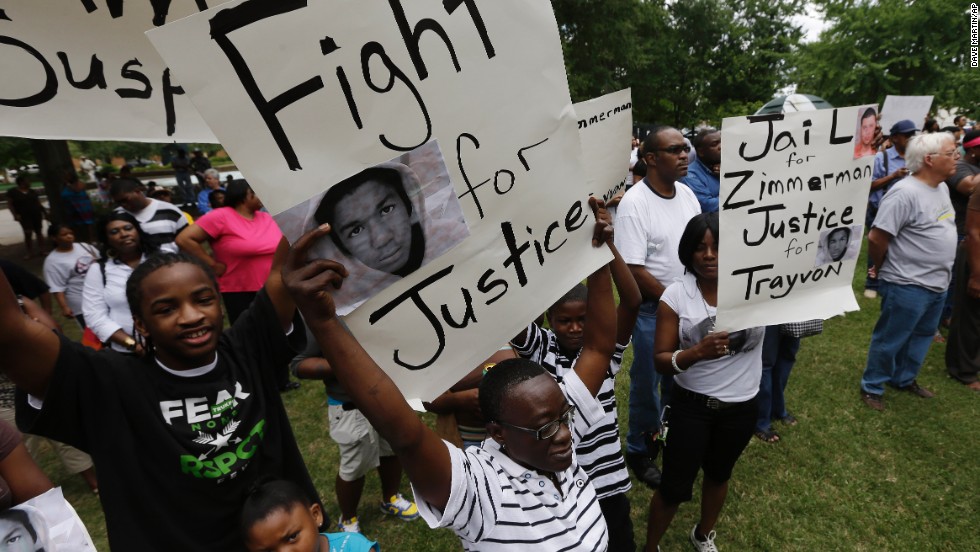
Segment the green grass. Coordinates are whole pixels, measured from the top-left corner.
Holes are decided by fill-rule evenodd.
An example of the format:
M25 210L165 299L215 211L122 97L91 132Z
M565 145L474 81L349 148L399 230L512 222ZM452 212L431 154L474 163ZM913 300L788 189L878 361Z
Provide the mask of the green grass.
M980 414L979 396L946 377L943 360L945 345L933 345L918 381L938 394L932 401L893 391L886 392L886 412L875 412L861 404L857 392L872 328L878 314L878 301L859 298L862 310L829 320L822 335L804 339L787 391L787 405L801 423L793 427L777 426L783 440L771 446L753 438L735 469L729 496L717 528L717 543L722 550L869 550L979 550L980 544L976 523L980 517L978 442L974 434ZM338 452L328 435L322 386L317 382L305 382L300 390L285 395L285 400L307 464L331 517L338 514L333 492ZM457 539L447 530L430 531L422 521L407 523L382 517L375 505L380 493L376 474L369 474L359 516L364 533L388 550L460 550ZM79 478L67 476L51 452L45 451L39 461L82 516L100 550L107 550L101 507ZM664 551L689 549L687 534L698 518L698 499L683 505L661 545ZM635 482L630 495L637 544L644 543L650 491ZM624 432L628 389L628 373L624 370L616 384ZM860 294L863 278L855 277L854 288ZM624 365L631 363L631 349Z

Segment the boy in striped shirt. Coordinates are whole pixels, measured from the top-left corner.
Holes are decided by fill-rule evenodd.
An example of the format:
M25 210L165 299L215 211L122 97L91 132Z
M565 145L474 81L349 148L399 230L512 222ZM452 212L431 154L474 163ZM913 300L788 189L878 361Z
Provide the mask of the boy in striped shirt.
M617 311L616 349L597 397L604 409L603 421L588 430L575 446L578 464L585 470L597 492L601 509L609 530L609 550L632 552L636 548L630 514L630 504L626 494L631 485L622 450L618 425L615 392L615 378L620 369L624 352L628 346L642 299L636 283L615 247L609 244L616 257L611 264L612 278L620 294L620 301ZM587 322L587 288L579 283L547 310L550 329L544 329L533 321L512 343L518 354L541 365L553 377L560 382L574 369L583 345L582 339Z
M430 526L452 527L468 551L528 550L533 546L542 551L577 550L608 551L606 527L594 488L583 470L574 462L573 439L580 438L605 415L597 398L615 348L616 314L608 265L589 276L588 325L584 332L582 349L574 369L559 384L539 365L523 359L508 359L491 369L480 384L480 402L489 436L481 449L461 450L445 442L421 422L389 377L382 371L338 319L329 290L341 284L347 270L337 262L325 260L307 261L307 252L316 240L325 238L330 228L325 224L298 239L283 270L283 278L341 384L350 391L354 403L392 447L412 483L419 509ZM592 199L597 222L592 245L599 246L611 241L612 230L602 203Z

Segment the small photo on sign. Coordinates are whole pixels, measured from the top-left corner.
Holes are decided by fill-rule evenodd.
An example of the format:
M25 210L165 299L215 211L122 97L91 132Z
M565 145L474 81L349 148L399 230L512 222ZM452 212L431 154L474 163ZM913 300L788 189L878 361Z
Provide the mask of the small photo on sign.
M825 230L820 234L817 254L814 267L832 264L840 261L857 259L863 236L863 225L854 225L849 227L843 226Z
M277 220L290 240L319 225L329 223L333 230L311 249L313 257L335 260L345 265L349 273L341 289L333 294L338 314L345 315L382 290L447 252L470 235L437 141L431 142L386 162L366 169L330 186L323 192L280 215ZM296 236L289 230L298 227Z
M875 131L877 124L877 110L875 105L863 106L858 109L858 113L857 124L854 137L854 159L875 155L876 151L874 144Z

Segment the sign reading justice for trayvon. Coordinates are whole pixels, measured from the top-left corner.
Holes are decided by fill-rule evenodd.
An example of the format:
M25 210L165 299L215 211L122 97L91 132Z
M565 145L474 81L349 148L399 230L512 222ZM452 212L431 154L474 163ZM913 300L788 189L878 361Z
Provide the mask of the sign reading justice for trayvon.
M612 257L607 250L590 247L593 224L575 114L569 97L558 31L550 3L545 0L361 0L283 0L275 2L234 1L149 32L147 36L174 70L187 94L290 239L324 220L338 232L325 247L352 264L359 264L379 282L371 296L345 318L350 329L409 399L431 400L500 348L562 294ZM450 201L439 185L441 171L448 173ZM456 236L431 249L431 236Z
M724 119L722 130L722 172L720 190L719 290L716 329L731 331L767 325L829 317L859 308L850 287L864 231L865 214L874 156L856 157L861 129L860 119L868 108L847 108Z
M185 95L179 82L144 36L145 31L207 8L208 0L4 0L0 5L0 135L20 136L32 138L172 142L216 142L215 137ZM221 0L209 0L213 6Z

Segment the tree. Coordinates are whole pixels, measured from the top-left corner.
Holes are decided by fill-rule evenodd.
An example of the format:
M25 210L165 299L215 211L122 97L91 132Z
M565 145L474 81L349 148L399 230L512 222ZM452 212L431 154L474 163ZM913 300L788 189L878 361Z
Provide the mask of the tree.
M803 32L791 22L792 16L802 11L803 0L687 0L675 2L632 0L555 0L554 4L561 34L570 89L574 101L580 101L626 87L632 87L634 120L665 123L680 127L694 128L704 121L720 122L721 117L749 114L790 81L787 60L793 54Z
M34 154L29 139L10 137L0 137L0 167L5 168L11 168L15 169L21 166L34 162Z
M934 107L957 107L974 109L977 88L980 84L980 72L969 67L969 6L955 0L931 0L927 2L908 2L904 0L820 0L819 5L830 25L817 41L800 48L795 75L800 88L823 97L837 106L884 102L885 95L935 95Z

